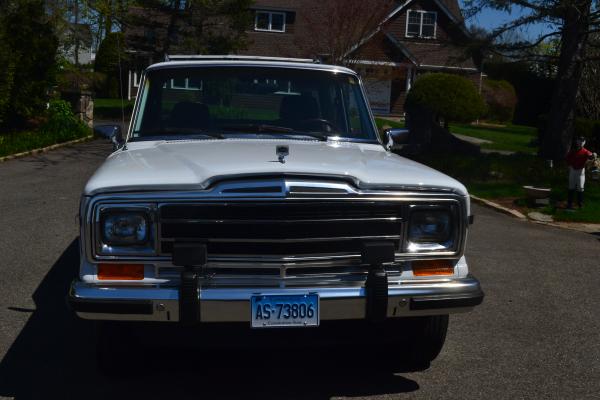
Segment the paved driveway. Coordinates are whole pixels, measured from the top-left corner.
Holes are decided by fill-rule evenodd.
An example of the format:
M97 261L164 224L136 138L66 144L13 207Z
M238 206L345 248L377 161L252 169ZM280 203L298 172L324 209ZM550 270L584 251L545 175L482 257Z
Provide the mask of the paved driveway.
M225 348L212 346L211 342L199 350L164 352L158 357L148 357L119 380L100 377L95 368L91 324L74 319L65 307L64 298L69 282L76 273L78 256L76 216L80 192L87 178L101 162L110 149L108 144L91 142L41 155L0 163L0 396L23 398L260 398L427 398L512 399L516 398L597 399L600 392L600 243L595 236L526 223L474 206L477 221L470 232L468 255L472 270L481 280L487 296L483 305L472 313L452 317L446 345L440 357L424 372L378 373L377 361L370 357L368 344L333 350L321 347Z

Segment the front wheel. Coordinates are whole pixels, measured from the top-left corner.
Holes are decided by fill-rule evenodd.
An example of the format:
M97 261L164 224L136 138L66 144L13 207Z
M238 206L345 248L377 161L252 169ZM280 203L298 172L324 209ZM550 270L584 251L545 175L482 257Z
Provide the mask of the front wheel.
M449 315L434 316L414 317L403 319L394 320L394 327L387 332L394 337L394 345L388 346L390 359L395 364L403 364L415 369L424 369L429 367L430 362L434 360L440 353L444 345L449 321ZM403 338L402 343L397 339Z
M95 338L97 367L102 374L109 377L118 377L127 371L128 362L130 362L133 342L131 333L127 325L115 322L103 321L96 322Z

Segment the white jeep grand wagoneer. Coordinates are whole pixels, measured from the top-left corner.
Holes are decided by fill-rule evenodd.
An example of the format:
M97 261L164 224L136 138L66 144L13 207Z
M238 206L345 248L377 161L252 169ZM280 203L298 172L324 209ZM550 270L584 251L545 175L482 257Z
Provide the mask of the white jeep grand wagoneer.
M255 330L282 328L317 329L335 320L353 320L374 327L386 324L386 332L411 335L404 345L389 347L389 355L425 364L434 359L444 343L449 313L468 311L482 302L483 294L478 281L470 274L464 252L470 216L469 196L464 186L448 176L392 153L388 148L406 141L407 131L390 130L380 139L358 75L347 68L297 60L222 56L166 62L150 66L144 73L129 129L125 135L115 128L115 150L87 183L81 202L81 272L70 288L69 302L79 317L103 321L149 321L188 325L240 322ZM101 362L108 361L112 347L107 344L99 353ZM100 343L114 339L114 335L102 335Z

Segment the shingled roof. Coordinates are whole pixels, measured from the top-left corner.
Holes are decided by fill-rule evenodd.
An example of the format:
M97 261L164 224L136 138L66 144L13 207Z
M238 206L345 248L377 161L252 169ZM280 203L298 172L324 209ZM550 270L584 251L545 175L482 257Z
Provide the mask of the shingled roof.
M458 0L439 0L439 2L446 6L448 9L455 17L458 21L463 22L464 18L462 14L462 12L458 2Z

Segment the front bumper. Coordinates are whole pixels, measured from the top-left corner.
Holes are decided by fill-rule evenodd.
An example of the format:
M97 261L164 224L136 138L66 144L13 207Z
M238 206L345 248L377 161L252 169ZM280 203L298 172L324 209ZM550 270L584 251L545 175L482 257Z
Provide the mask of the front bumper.
M179 321L179 287L168 287L155 285L138 287L128 286L90 284L75 280L71 286L67 301L78 316L85 319L135 321ZM255 295L282 295L316 293L320 298L320 317L321 321L332 320L357 320L366 318L366 293L363 287L329 287L295 288L202 288L199 292L200 322L250 322L250 298ZM404 281L388 286L388 301L387 318L446 314L469 311L482 302L484 296L478 280L470 275L465 278L455 278L433 281Z

